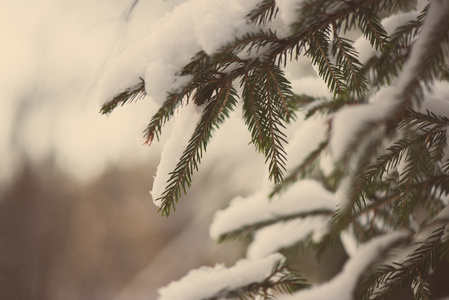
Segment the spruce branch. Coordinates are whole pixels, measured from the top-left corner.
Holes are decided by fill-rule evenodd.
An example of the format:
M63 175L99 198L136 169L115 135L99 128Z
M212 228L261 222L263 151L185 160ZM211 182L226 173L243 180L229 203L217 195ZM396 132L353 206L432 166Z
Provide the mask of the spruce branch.
M356 14L358 18L358 25L363 34L370 42L373 47L378 51L385 52L391 49L391 44L389 41L388 35L386 31L380 22L379 18L376 12L377 11L373 9L373 6L368 7L364 7L359 10L359 14Z
M260 229L277 223L282 222L290 221L296 219L309 217L314 216L327 216L332 217L333 211L326 209L320 209L318 210L313 210L305 212L294 213L286 215L278 216L272 218L272 219L256 222L252 224L243 226L239 229L223 233L218 237L217 242L221 243L238 239L245 239L252 236L254 232Z
M170 173L171 176L165 189L160 198L156 199L161 201L161 206L158 211L164 216L169 216L171 209L175 209L175 203L177 203L182 193L186 194L186 187L190 187L194 171L198 171L198 167L201 161L203 153L206 149L208 142L212 135L212 131L217 128L223 123L235 106L237 102L237 94L231 83L220 88L212 98L206 103L206 107L200 120L187 147L179 161L174 171Z
M379 10L383 7L387 9L396 7L407 1L380 1L381 3L376 0L343 1L325 0L312 0L306 1L300 6L298 20L292 24L292 35L283 39L276 38L269 52L263 56L265 60L275 62L279 65L287 63L287 58L293 58L298 59L302 50L311 51L309 46L315 46L315 43L321 41L314 41L314 36L323 32L333 24L341 24L345 22L351 24L345 29L349 30L359 24L355 20L354 16L359 14L361 8L375 7ZM317 53L311 57L316 61L322 58L323 54ZM382 36L380 27L375 27L376 22L370 18L373 27L378 29L378 35ZM366 20L362 18L359 25L364 26ZM353 22L347 22L352 16Z
M278 292L284 294L293 294L299 290L308 288L311 286L302 277L300 273L289 269L284 262L278 261L273 267L271 274L268 275L266 279L260 282L254 282L245 286L233 289L225 289L219 292L215 295L211 297L200 299L203 300L238 299L243 300L247 300L254 299L258 296L265 300L273 299L275 292Z
M410 253L404 261L395 262L381 266L371 275L367 278L364 284L365 287L369 286L367 289L366 299L392 299L407 287L409 287L416 283L423 274L429 272L438 262L441 258L441 254L444 250L444 242L442 238L445 232L446 226L442 226L430 234L424 242L419 242L418 247Z
M103 114L110 114L118 105L122 106L127 103L139 100L145 97L146 94L145 89L145 83L143 79L141 79L141 82L121 92L105 103L102 107L100 111Z
M247 16L247 19L252 23L260 25L264 24L271 21L271 20L275 19L278 12L278 9L274 0L264 0L263 2L259 3L255 9L250 12Z
M287 143L285 128L287 123L296 119L296 111L300 105L305 106L306 118L316 113L330 114L348 105L365 102L368 94L376 94L383 85L391 85L388 95L396 106L379 118L369 118L351 138L333 174L319 178L334 189L340 183L348 183L347 189L342 189L349 198L336 212L324 208L306 212L293 213L262 220L225 233L218 238L219 242L252 235L254 231L276 223L312 216L333 216L333 230L326 235L316 247L318 254L340 241L340 234L347 229L353 230L356 240L364 242L382 233L404 229L426 235L424 242L414 245L409 240L408 259L386 264L387 253L398 245L393 245L379 255L380 265L360 287L360 291L366 298L381 299L394 296L396 292L411 287L418 299L430 299L431 293L426 273L438 262L437 257L447 255L449 247L442 237L448 220L440 220L442 228L430 233L434 218L446 205L445 198L449 193L449 166L447 140L449 118L428 111L424 113L415 111L426 98L425 88L430 89L438 81L449 81L448 53L449 43L449 5L444 1L434 1L415 19L398 27L389 38L379 19L379 14L390 13L415 1L409 0L302 0L290 36L280 37L269 23L276 19L278 12L275 0L262 0L245 18L255 26L254 30L228 43L213 54L198 52L176 76L190 78L184 87L170 91L165 102L152 119L144 133L148 144L161 134L162 128L183 104L190 101L205 108L185 151L172 172L160 200L162 204L158 212L167 217L191 184L193 175L198 168L213 132L224 122L236 105L238 96L234 84L240 82L243 116L256 150L264 154L271 178L276 185L269 197L284 191L299 179L307 177L316 167L323 152L328 149L330 136L308 155L303 162L285 175L287 158L284 147ZM268 299L274 298L275 291L290 293L306 286L298 277L278 263L266 280L235 289L224 289L209 299L233 298L248 299L258 296ZM308 57L318 68L320 75L334 94L333 101L294 94L281 66L303 56ZM102 107L101 112L108 115L115 107L145 97L145 84L142 79L138 84L121 92ZM346 32L359 28L363 35L378 52L364 66L360 62L352 41L346 38ZM424 212L424 217L418 218L415 214L418 210Z
M148 126L144 131L145 143L150 145L155 138L159 139L162 129L165 124L174 114L177 108L185 101L189 101L190 97L197 105L201 105L209 100L215 90L224 90L234 80L246 72L246 68L251 68L252 66L231 53L226 53L220 56L220 59L208 55L204 52L198 52L188 65L186 65L180 74L180 76L192 75L193 77L187 85L179 91L169 93L167 99L152 118ZM225 74L224 72L230 65L236 63L242 65L233 71Z
M267 68L267 74L269 77L267 82L271 83L271 86L274 93L273 99L282 118L286 122L297 119L295 112L297 109L296 100L292 91L290 83L285 77L281 69L278 66L274 65L271 67Z
M434 299L432 297L432 296L429 283L425 280L421 272L419 270L417 275L412 282L412 289L414 293L415 297L415 299L428 300Z
M170 94L167 99L152 118L150 122L144 131L145 143L150 145L156 136L158 141L161 133L163 125L173 116L175 112L177 107L181 104L183 99L183 95L177 94Z
M344 81L344 76L343 72L332 63L330 58L328 54L329 52L329 28L324 29L326 30L316 32L308 41L308 49L304 54L310 58L313 64L317 64L320 77L322 77L326 83L328 87L334 94L335 98L344 98L348 95L347 91L348 89L346 84Z
M282 145L287 143L285 134L281 130L285 128L285 126L281 121L281 116L272 101L270 87L271 82L267 80L266 82L267 86L267 93L265 94L267 102L265 107L268 113L267 117L261 120L263 125L264 131L265 132L264 136L268 138L268 142L263 144L262 150L266 158L265 162L269 161L269 172L270 170L269 178L274 180L275 184L279 184L283 179L283 172L285 171L286 157L286 153Z
M268 48L274 47L282 41L275 32L269 29L260 29L259 31L247 33L222 47L214 56L216 59L220 59L221 54L232 53L239 53L243 51L254 60L258 59L265 62L265 57L266 55L265 51L259 51ZM268 58L266 61L270 61Z
M436 1L431 3L428 13L433 17L429 18L426 17L420 35L412 48L408 62L404 67L401 76L398 80L399 93L398 94L398 99L401 103L398 109L401 116L404 115L407 109L418 105L422 102L423 96L422 86L430 88L435 80L438 80L440 75L440 67L441 61L444 61L445 54L449 43L449 5L444 1ZM411 72L412 76L407 72Z
M288 120L294 117L294 110L296 106L291 88L280 69L275 65L263 65L256 69L250 71L248 75L244 77L242 82L243 88L242 96L244 101L243 106L245 123L248 127L252 137L252 142L258 151L263 153L269 166L270 179L274 180L275 184L279 184L282 180L285 169L286 155L283 145L287 143L283 131Z
M334 217L335 227L338 232L348 227L352 219L353 212L361 209L364 205L366 194L368 170L379 151L386 134L385 125L382 121L370 121L365 124L365 126L358 131L353 140L348 146L346 152L340 160L340 170L347 174L347 184L350 188L347 192L347 203L337 211Z
M330 114L337 111L341 108L346 105L354 104L353 100L349 98L348 98L344 100L344 101L340 99L332 99L334 100L326 99L312 99L316 102L304 108L306 115L305 114L305 119L307 119L314 115L318 113L321 114Z
M439 175L431 176L421 183L422 187L429 192L432 197L440 198L444 195L448 195L449 193L449 175L445 174L443 174Z
M415 111L409 108L401 121L398 125L398 129L404 129L416 131L438 131L445 130L449 125L449 118L443 116L439 116L432 112L426 109L426 114L421 113Z
M269 196L272 197L276 194L280 193L281 191L286 189L292 184L299 180L304 178L313 171L316 167L318 163L320 157L323 152L327 149L329 141L327 138L326 140L319 144L318 147L307 156L302 163L293 170L284 178L283 182L275 186Z
M364 76L361 71L361 65L357 58L357 53L350 43L351 41L345 38L339 36L337 32L337 26L333 23L333 41L332 45L331 52L334 57L336 61L335 64L339 66L343 69L343 75L347 83L348 87L351 92L356 94L357 98L363 98L367 94L368 90L367 84L367 80Z
M367 74L370 78L371 83L376 86L392 84L394 80L399 74L403 66L408 59L411 48L411 43L418 35L423 23L419 20L413 20L396 28L390 39L388 41L388 48L379 55L374 54L362 69L364 74Z
M396 141L392 146L386 149L386 153L377 158L376 162L369 166L362 176L365 184L373 183L376 178L382 178L385 172L396 169L400 162L402 161L406 151L412 144L412 141L408 139L401 139Z
M354 215L354 218L358 218L370 212L374 211L377 213L386 206L390 206L393 203L400 199L400 195L398 194L394 194L396 195L391 195L382 199L379 199L375 202L370 205L365 206L365 207Z
M410 47L402 49L400 52L396 49L391 50L391 52L385 52L380 56L373 55L362 68L362 73L365 74L371 85L376 86L391 85L395 80L398 76L403 67L404 64L407 60L410 51ZM392 53L396 51L396 54Z

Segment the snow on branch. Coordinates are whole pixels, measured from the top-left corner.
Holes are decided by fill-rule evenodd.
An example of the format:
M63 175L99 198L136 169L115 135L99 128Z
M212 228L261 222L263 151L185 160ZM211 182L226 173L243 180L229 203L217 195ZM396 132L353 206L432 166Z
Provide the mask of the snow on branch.
M254 234L254 238L247 250L247 257L250 259L260 259L278 251L284 248L290 247L310 236L313 242L318 243L325 234L329 232L331 221L331 215L314 215L303 218L291 220L283 222L279 222L263 228L259 230Z
M392 86L396 91L404 110L408 106L419 106L422 102L422 96L421 85L424 84L430 87L434 79L438 78L438 72L435 65L437 59L441 59L444 54L444 49L447 49L449 41L449 1L432 1L421 31L419 37L412 47L411 53L409 58L398 78L397 86Z
M249 228L253 229L268 225L284 218L284 220L303 216L314 213L320 214L331 215L335 209L335 196L324 188L321 184L313 180L308 179L299 181L278 197L274 197L270 202L268 199L269 192L265 191L260 192L246 198L238 197L234 198L229 207L216 213L213 222L210 227L210 236L214 239L222 239L236 231L244 231Z
M276 288L277 283L285 284L282 281L283 275L289 275L287 270L283 266L285 259L281 254L277 253L263 259L257 260L249 260L243 259L238 261L233 267L227 268L222 264L218 264L213 267L203 267L190 271L186 276L179 280L171 283L166 287L159 289L160 296L159 300L179 300L218 299L229 298L229 296L237 297L241 294L249 293L250 295L259 293L255 290L259 288L264 289ZM298 287L304 284L297 280Z
M193 103L189 103L175 116L175 120L171 136L164 146L164 148L161 154L161 158L153 183L152 189L150 193L156 206L160 207L162 203L160 199L170 178L170 173L174 170L186 147L201 117L204 107L198 106Z
M447 227L449 219L449 208L445 207L431 222L422 228L411 237L407 244L400 248L402 251L396 251L389 257L388 262L383 261L383 265L376 267L374 272L364 280L362 287L367 290L367 295L370 295L372 299L385 299L385 297L391 297L399 294L404 286L411 286L415 294L419 294L425 292L429 293L431 290L422 290L428 282L421 277L431 271L447 256L447 250L445 250L445 244L447 245L449 235ZM428 299L421 297L417 296L416 299Z
M384 252L389 250L394 245L407 238L409 233L403 232L392 232L372 239L368 242L360 246L354 254L345 264L342 271L330 281L299 292L293 295L279 297L278 300L328 300L331 294L331 299L348 300L356 299L354 293L361 277L364 273Z
M218 0L212 1L194 0L185 2L179 5L172 11L156 22L152 27L149 35L142 40L128 46L126 50L115 59L103 79L100 90L100 97L105 100L105 104L116 99L115 95L126 93L131 86L135 86L141 82L142 77L145 82L145 90L149 97L161 105L167 97L167 93L182 89L187 80L178 74L197 52L204 51L209 55L216 52L226 44L247 33L255 31L255 27L246 20L247 16L251 11L262 0Z
M386 101L382 99L389 99L392 95L392 91L388 89L384 89L378 93L376 97L380 99L374 103L366 104L362 104L347 106L339 110L334 116L332 122L332 126L330 142L330 151L334 162L340 161L345 155L352 154L351 150L351 146L357 144L361 138L367 138L373 131L367 127L367 132L363 132L363 130L367 125L371 123L373 124L380 123L392 115L392 111L395 106L390 101Z
M345 180L345 185L339 190L344 194L341 198L346 200L341 207L341 211L337 213L337 228L344 228L350 220L351 212L355 205L359 205L365 184L363 175L385 142L396 133L396 127L400 121L406 114L409 109L419 107L424 101L424 86L432 87L435 80L440 74L444 74L441 70L441 63L444 59L444 51L447 47L449 42L449 1L432 1L421 31L417 39L412 46L410 54L395 83L380 90L370 99L371 103L344 108L335 115L333 120L330 144L331 152L335 160L339 160L342 166L346 168L349 175Z

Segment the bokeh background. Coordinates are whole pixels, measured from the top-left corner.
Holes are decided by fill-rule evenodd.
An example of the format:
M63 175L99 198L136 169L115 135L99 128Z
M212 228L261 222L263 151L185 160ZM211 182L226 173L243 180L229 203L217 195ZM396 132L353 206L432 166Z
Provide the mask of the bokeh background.
M243 125L238 118L228 124L213 138L200 173L195 175L193 188L169 218L160 217L148 193L165 139L149 148L143 145L142 132L156 108L150 98L120 108L109 116L99 115L100 104L105 100L97 97L97 85L111 60L131 43L145 37L157 20L183 0L22 0L16 1L0 0L0 286L0 300L103 299L157 299L157 289L182 276L190 269L220 261L230 264L244 253L239 243L217 247L208 237L208 227L215 209L223 206L232 196L248 194L264 182L265 170L262 157L255 155L246 134L235 136L234 132L242 132ZM169 127L163 133L170 134Z

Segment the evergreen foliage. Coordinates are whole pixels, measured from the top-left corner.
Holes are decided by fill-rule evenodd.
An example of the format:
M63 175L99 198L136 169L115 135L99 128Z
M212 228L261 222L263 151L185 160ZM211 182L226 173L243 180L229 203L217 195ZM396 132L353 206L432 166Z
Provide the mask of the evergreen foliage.
M184 152L174 170L161 197L160 213L167 217L191 184L193 172L198 171L202 157L213 134L241 102L242 114L255 148L264 155L274 187L265 200L275 202L299 181L309 178L319 181L329 192L337 194L340 201L332 212L326 208L281 214L271 219L260 219L240 227L222 231L216 239L221 242L235 238L253 238L266 227L319 215L329 217L328 231L318 240L308 236L292 243L292 248L302 243L320 253L341 239L341 234L349 234L356 243L362 244L384 234L400 231L406 233L406 238L388 244L363 271L355 289L351 293L355 299L394 299L408 290L412 291L415 299L433 299L432 283L428 282L429 274L443 261L449 258L448 228L449 176L449 153L447 145L449 113L425 107L436 84L449 84L449 3L443 0L434 0L408 22L399 20L391 33L382 24L382 18L403 11L413 11L417 1L407 0L298 0L297 19L290 26L290 35L282 36L270 26L280 15L275 0L262 0L246 17L257 30L244 34L211 55L201 51L179 72L179 76L190 76L191 80L180 89L169 91L165 102L153 117L144 133L148 144L160 136L163 127L183 104L190 101L205 108L201 118ZM297 166L288 171L286 146L288 138L285 132L286 126L300 118L306 121L318 116L326 117L328 121L328 136ZM230 291L226 290L207 299L250 299L258 295L263 299L272 299L277 294L270 291L292 294L307 287L295 271L288 271L288 265L277 266L264 282ZM333 96L328 99L294 93L284 67L294 60L308 59L316 66L318 75L323 79ZM335 155L333 143L337 129L343 126L337 119L344 114L356 116L358 111L366 116L362 121L345 120L354 131L347 141L340 157L335 157L335 171L327 173L320 171L320 160L327 155ZM117 106L145 96L145 81L140 83L118 94L103 106L101 113L109 113ZM355 31L369 42L372 55L363 61L359 60L359 51L350 37ZM271 278L278 273L283 274L274 284ZM297 194L297 201L301 201L301 194ZM288 247L279 247L288 253ZM443 101L449 101L447 93Z

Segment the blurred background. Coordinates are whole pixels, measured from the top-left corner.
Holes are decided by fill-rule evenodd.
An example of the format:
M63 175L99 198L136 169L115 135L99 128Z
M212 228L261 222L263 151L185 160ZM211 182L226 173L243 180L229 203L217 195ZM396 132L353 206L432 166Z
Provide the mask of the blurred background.
M231 265L244 252L238 243L218 247L207 237L213 211L234 196L247 194L264 182L265 169L263 159L248 144L250 137L242 134L237 137L231 133L242 130L243 123L237 118L224 126L211 143L200 172L195 177L192 189L169 218L160 217L148 194L164 141L148 147L142 145L142 132L156 108L148 98L118 109L107 117L99 114L100 104L105 100L96 98L96 86L110 60L130 43L145 37L151 29L151 24L183 0L40 0L0 1L0 300L103 299L155 299L159 287L179 278L192 268L221 261ZM234 165L249 167L235 170ZM169 128L163 132L169 136Z

